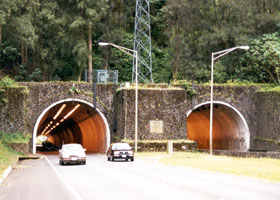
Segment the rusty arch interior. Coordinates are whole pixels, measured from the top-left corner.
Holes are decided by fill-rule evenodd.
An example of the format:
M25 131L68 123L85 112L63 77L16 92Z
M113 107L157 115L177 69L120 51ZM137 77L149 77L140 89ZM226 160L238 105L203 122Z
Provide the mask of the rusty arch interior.
M36 146L36 138L41 135L45 136L58 148L62 146L62 144L73 143L78 143L82 145L89 152L97 152L101 153L105 152L109 144L110 140L109 126L106 119L102 113L98 110L92 107L92 105L82 100L74 99L66 99L56 103L48 107L40 116L35 126L33 136L33 153L36 153L36 147L34 150L34 146Z
M227 104L220 102L214 102L213 107L213 137L212 135L213 149L216 150L228 150L247 151L249 148L249 141L250 135L248 127L246 121L239 111ZM197 106L189 113L187 119L187 135L188 139L195 140L197 143L199 149L209 149L210 122L210 103L208 102Z

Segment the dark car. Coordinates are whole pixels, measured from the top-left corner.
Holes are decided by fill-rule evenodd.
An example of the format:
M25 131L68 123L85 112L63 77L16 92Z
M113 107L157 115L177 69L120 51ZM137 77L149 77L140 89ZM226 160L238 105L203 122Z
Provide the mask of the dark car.
M110 145L107 151L107 155L108 161L114 161L116 159L125 159L127 161L129 160L134 161L134 152L130 146L129 144L125 143L114 143Z
M50 142L49 141L45 141L43 142L42 143L42 150L45 151L51 151L55 150L55 146Z

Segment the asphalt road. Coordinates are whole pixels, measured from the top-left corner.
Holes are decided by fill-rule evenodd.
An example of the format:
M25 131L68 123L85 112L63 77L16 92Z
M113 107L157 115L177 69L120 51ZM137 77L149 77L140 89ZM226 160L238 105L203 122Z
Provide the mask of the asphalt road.
M178 200L194 199L211 200L238 200L242 199L251 200L280 200L280 183L275 183L257 179L200 170L189 168L177 167L162 165L152 160L145 160L137 159L133 162L108 162L105 155L90 154L87 158L87 165L77 165L59 166L57 155L47 155L42 159L21 161L17 167L2 184L0 187L0 200L33 200L37 199L44 200L70 200L74 199L83 200L105 200L109 199L118 200Z

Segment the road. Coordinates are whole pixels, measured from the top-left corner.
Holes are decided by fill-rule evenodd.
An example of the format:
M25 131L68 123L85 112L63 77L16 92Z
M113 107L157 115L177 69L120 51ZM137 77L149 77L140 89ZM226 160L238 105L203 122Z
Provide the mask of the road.
M70 200L74 199L83 200L105 200L109 199L118 200L127 200L131 199L138 200L184 200L188 199L201 200L238 200L242 199L251 200L280 200L280 183L276 183L252 178L222 174L224 173L211 172L189 168L177 167L160 164L152 160L145 160L137 159L133 162L107 162L106 156L98 154L90 154L87 158L87 165L77 165L59 166L57 155L46 155L43 159L21 161L17 167L2 184L0 188L0 200L33 200L37 199L44 200Z

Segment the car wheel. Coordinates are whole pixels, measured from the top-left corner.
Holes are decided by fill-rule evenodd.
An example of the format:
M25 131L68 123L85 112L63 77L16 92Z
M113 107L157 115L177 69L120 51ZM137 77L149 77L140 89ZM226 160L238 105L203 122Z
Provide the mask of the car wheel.
M128 161L128 159L125 159L125 161Z
M134 160L134 158L131 158L132 163Z

